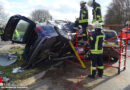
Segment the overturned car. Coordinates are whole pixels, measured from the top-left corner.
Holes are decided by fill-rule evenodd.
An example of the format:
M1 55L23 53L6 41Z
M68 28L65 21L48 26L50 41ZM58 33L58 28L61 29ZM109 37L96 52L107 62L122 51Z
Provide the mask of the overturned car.
M25 48L23 53L22 56L23 58L26 62L26 67L24 68L30 68L28 67L34 66L38 63L42 61L49 60L53 61L54 58L55 60L60 58L63 59L63 57L67 57L67 55L69 59L70 57L69 53L73 53L70 51L72 51L68 41L72 39L72 35L68 35L66 31L62 30L56 26L52 25L44 25L40 26L35 24L34 22L27 18L23 16L17 15L15 15L10 18L5 28L4 33L5 34L1 35L2 40L7 41L11 41L15 43L25 44Z
M34 66L40 63L41 62L48 61L52 63L54 61L67 59L74 58L75 56L73 50L70 45L69 42L70 40L75 46L76 40L75 41L76 34L74 30L73 32L73 26L74 24L70 22L66 23L66 22L63 24L58 26L58 24L51 23L51 22L47 24L41 25L35 23L29 19L23 16L19 15L15 15L10 18L4 30L4 34L1 35L1 39L5 41L11 41L15 43L25 44L24 53L23 51L22 57L25 62L25 68L29 68ZM104 44L104 54L105 59L109 57L107 56L111 56L116 62L118 59L119 54L108 47L111 45L108 45ZM105 35L109 38L106 38L106 40L116 36L115 32L111 31L104 31ZM82 32L81 28L78 33L82 33L81 30ZM119 40L118 39L117 38L116 40L112 42L116 43L114 42ZM111 37L111 34L115 34L113 35ZM91 53L88 53L88 57L89 55ZM112 55L111 52L111 51L113 51ZM112 46L115 47L115 46L116 45ZM81 50L76 50L79 51ZM86 51L85 52L86 54Z

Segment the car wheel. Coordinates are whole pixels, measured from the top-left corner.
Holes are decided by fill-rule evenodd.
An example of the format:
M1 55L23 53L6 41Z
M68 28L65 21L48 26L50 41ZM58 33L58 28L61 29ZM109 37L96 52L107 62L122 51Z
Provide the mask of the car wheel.
M116 62L118 61L118 58L113 58L113 61Z

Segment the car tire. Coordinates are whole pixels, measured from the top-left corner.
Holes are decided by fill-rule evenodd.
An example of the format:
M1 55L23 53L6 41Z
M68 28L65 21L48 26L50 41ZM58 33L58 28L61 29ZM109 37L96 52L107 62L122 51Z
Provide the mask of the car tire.
M113 61L116 62L118 61L118 58L114 58Z

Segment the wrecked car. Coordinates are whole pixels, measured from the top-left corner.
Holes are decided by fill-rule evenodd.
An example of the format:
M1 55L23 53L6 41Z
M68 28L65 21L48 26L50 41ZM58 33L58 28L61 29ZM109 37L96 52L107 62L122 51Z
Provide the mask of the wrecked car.
M74 23L70 22L64 22L64 25L52 23L50 21L49 24L40 25L35 23L31 20L23 16L19 15L13 15L9 20L4 30L4 34L1 35L1 39L4 41L11 41L14 43L24 44L25 46L24 51L22 55L22 57L25 62L25 67L23 68L28 68L33 67L36 65L37 65L42 62L48 61L51 63L54 61L67 59L74 58L75 58L74 52L69 44L70 39L75 46L76 40L76 33L74 33L73 29ZM113 37L116 36L115 32L111 31L104 31L105 35L108 35L108 39L106 36L106 40ZM117 61L119 55L114 54L116 52L114 52L112 56L110 57L113 57L115 61ZM104 46L104 51L112 51L110 50L106 50L107 47L108 49L108 46L105 47L106 43ZM104 56L108 58L108 52L104 52ZM114 43L118 41L118 39L114 40L116 41L111 41L114 42ZM107 34L111 33L110 34L110 35ZM80 26L79 28L81 29ZM111 35L112 33L112 37ZM114 33L114 36L113 35ZM77 51L78 53L78 50Z
M27 18L23 16L19 15L15 15L10 18L5 28L4 33L5 34L1 35L1 39L5 41L11 41L15 43L25 44L25 48L23 53L22 56L23 60L27 61L26 62L26 64L25 68L28 68L34 66L42 61L49 60L53 61L53 59L63 59L63 57L70 57L69 52L71 52L72 51L69 45L68 41L72 39L71 35L69 35L63 30L53 25L44 25L40 26L35 24L34 22Z

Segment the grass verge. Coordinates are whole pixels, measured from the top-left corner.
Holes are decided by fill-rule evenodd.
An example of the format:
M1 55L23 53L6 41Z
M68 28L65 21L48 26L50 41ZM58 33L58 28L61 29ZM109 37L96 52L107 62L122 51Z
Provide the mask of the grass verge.
M36 68L25 70L24 71L24 72L13 74L15 73L12 73L13 68L21 67L20 66L25 63L24 62L22 59L21 61L17 61L13 64L8 66L0 66L0 71L5 72L3 73L5 74L1 75L0 76L6 76L10 78L11 80L16 81L28 78L29 77L34 75L35 74L39 73L41 70L42 69ZM11 52L9 53L17 52L17 55L21 55L23 52L23 48L13 48L15 49L11 49L4 51L0 51L1 52Z

